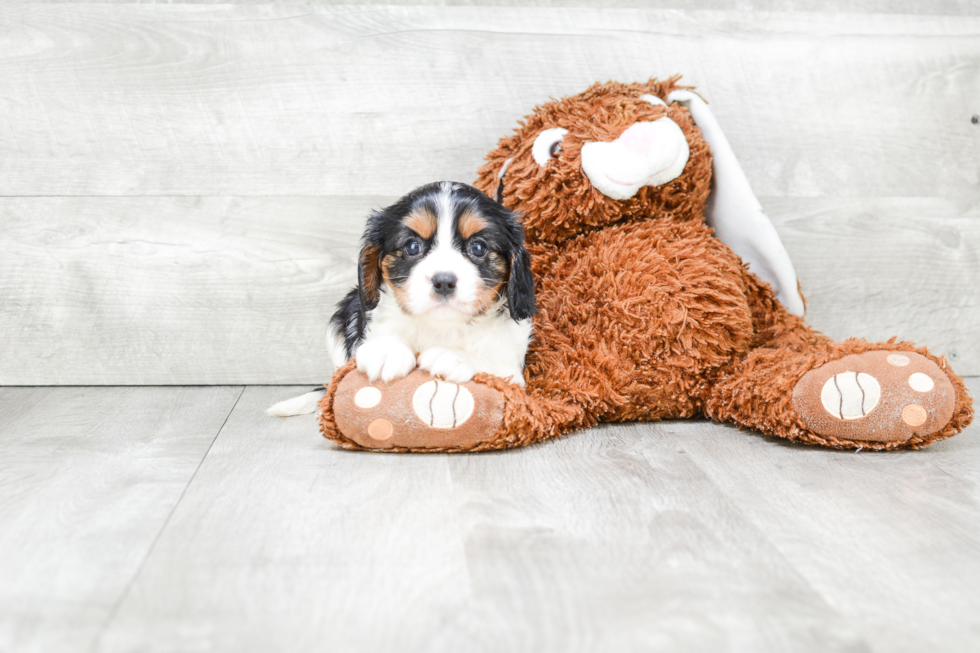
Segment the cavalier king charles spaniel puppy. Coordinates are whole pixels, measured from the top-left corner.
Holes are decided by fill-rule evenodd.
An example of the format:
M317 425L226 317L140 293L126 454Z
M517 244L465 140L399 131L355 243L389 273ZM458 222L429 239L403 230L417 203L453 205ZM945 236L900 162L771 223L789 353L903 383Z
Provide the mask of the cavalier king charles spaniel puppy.
M418 367L455 384L469 381L477 372L485 372L524 386L523 368L535 311L534 282L518 216L469 185L445 181L419 187L388 207L370 214L358 264L358 285L341 300L331 320L327 340L332 362L339 368L353 355L358 369L372 380L390 381L405 376ZM270 415L285 416L313 412L323 389L275 405L267 411Z

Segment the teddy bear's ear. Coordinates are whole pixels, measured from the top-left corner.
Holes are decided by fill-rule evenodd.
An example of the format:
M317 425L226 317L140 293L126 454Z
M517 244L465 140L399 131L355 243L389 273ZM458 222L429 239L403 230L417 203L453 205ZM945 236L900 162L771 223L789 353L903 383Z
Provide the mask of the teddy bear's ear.
M688 108L704 139L710 147L713 161L712 168L713 183L706 209L706 221L715 231L716 237L726 244L748 264L750 271L773 287L779 300L790 313L802 316L805 310L794 267L773 225L753 192L745 175L739 164L729 143L709 108L701 97L689 90L675 90L669 94L668 101L683 104Z

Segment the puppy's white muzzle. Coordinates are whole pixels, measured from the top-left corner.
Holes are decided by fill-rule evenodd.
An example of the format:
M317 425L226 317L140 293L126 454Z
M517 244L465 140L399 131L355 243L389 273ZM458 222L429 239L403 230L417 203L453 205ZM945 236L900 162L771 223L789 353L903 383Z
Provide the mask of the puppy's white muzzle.
M651 122L640 122L630 126L617 140L610 142L588 142L582 148L581 153L583 170L594 187L611 199L624 200L631 198L645 185L660 186L677 178L684 169L691 153L682 129L670 118L664 117Z

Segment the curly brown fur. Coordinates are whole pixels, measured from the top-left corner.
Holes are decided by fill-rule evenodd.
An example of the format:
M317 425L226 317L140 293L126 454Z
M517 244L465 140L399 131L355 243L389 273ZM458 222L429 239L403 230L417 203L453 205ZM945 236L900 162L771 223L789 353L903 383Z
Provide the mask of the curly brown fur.
M614 223L656 216L661 220L701 222L704 206L710 191L711 163L709 151L687 109L678 105L662 107L637 99L641 94L652 94L664 99L673 90L690 87L677 85L678 76L666 80L635 84L607 83L594 85L581 94L540 105L521 122L515 134L501 140L499 146L487 155L487 163L480 168L475 186L492 197L496 195L500 171L506 161L511 158L503 185L502 202L509 207L528 207L523 221L528 242L557 243L576 235L594 231ZM586 141L612 141L638 121L652 121L665 115L675 121L688 137L691 148L690 159L682 176L663 187L644 187L633 199L623 202L610 199L595 189L581 172L581 148ZM554 171L537 166L532 157L533 136L545 128L558 126L568 130Z

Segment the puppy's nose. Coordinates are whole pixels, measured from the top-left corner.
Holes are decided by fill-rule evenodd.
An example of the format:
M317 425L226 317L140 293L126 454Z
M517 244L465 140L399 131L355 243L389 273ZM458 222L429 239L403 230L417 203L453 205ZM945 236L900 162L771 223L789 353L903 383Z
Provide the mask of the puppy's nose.
M431 282L436 293L445 297L447 297L455 292L457 281L456 275L448 272L441 272L434 274L431 278Z

